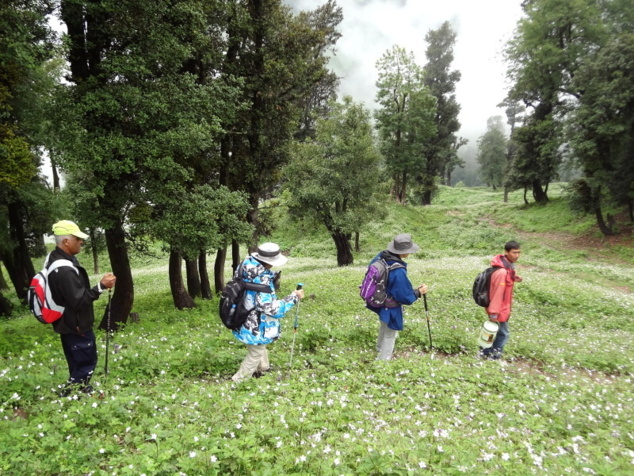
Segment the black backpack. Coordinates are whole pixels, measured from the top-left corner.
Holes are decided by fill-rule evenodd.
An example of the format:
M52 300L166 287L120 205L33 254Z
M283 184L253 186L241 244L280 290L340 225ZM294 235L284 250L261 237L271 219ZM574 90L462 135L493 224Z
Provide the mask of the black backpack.
M245 309L244 300L245 291L249 290L259 292L272 293L270 286L263 284L247 282L242 279L242 265L240 265L237 274L237 278L235 277L227 283L222 292L219 303L219 315L222 322L228 329L237 330L243 325L246 320L251 309Z
M502 267L494 266L496 267L489 267L477 275L474 281L473 288L473 298L476 304L485 308L489 306L490 302L490 287L491 275L497 270Z

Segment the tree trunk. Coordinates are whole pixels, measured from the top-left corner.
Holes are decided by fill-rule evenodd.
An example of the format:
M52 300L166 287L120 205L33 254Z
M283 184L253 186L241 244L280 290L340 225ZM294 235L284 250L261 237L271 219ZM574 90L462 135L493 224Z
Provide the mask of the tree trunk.
M425 190L422 195L422 197L421 204L424 205L422 206L431 205L432 196L432 192L429 190Z
M217 250L216 257L214 265L214 282L216 294L220 294L225 286L224 277L224 270L226 258L226 254L227 250L226 247Z
M526 185L524 188L524 192L523 197L525 205L529 205L527 198L528 187Z
M89 232L93 262L93 270L94 274L100 274L99 267L98 253L97 242L97 234L93 228L89 228Z
M331 236L335 244L337 251L337 260L338 266L345 266L353 264L353 259L352 250L350 244L350 235L339 232L331 232Z
M614 236L615 232L607 225L603 217L601 207L600 205L594 205L594 211L595 215L600 231L606 236Z
M400 180L400 174L395 174L393 177L393 184L391 188L391 192L390 192L393 199L399 201Z
M12 312L13 306L9 300L0 292L0 316L6 317L10 317Z
M0 290L9 290L9 288L5 279L4 274L2 270L2 266L0 266Z
M112 270L117 279L110 305L110 329L116 331L121 323L126 323L134 302L134 287L127 248L125 240L125 233L122 223L118 222L111 227L105 230L106 245ZM108 326L108 310L106 310L99 326L100 329L107 330Z
M9 276L9 278L17 294L18 293L18 289L22 289L24 285L20 278L20 274L15 266L13 257L11 252L9 250L1 252L0 259L3 262ZM26 298L26 295L23 297Z
M29 254L21 216L21 203L14 202L9 204L8 209L10 243L13 244L13 250L10 252L11 258L12 271L9 267L9 263L5 261L8 270L16 291L17 296L21 300L25 300L28 288L31 280L35 273Z
M241 262L240 249L239 243L234 239L235 240L232 240L231 250L232 254L232 269L234 273L237 269Z
M198 260L199 273L200 277L201 287L201 294L203 299L209 300L213 299L213 294L211 289L207 267L206 252L201 250Z
M186 277L188 294L193 298L200 297L201 295L201 288L200 277L198 273L197 260L193 259L194 260L186 260Z
M508 203L509 189L509 188L505 186L504 189L504 200L503 198L504 203Z
M592 205L599 229L606 236L613 236L616 234L609 225L605 221L603 217L600 198L601 196L601 187L599 187L595 190L592 190Z
M402 176L402 180L399 198L399 202L402 204L405 204L407 200L407 194L406 196L407 188L407 173L403 172Z
M532 184L532 188L533 196L536 202L539 203L544 203L548 202L548 197L546 191L542 188L541 183L537 180L533 180Z
M51 166L53 183L53 189L56 193L60 190L60 182L59 175L57 170L56 161L53 159L52 154L49 157Z
M171 291L175 307L180 310L194 308L195 304L192 297L187 292L185 289L181 269L181 263L182 259L180 253L170 249L169 264L169 272L168 270Z

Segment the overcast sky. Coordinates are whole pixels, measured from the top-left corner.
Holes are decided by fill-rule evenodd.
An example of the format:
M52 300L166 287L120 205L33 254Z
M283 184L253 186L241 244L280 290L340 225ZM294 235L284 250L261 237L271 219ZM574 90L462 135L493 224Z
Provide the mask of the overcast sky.
M462 72L462 77L456 88L457 101L461 106L460 121L462 125L459 135L469 138L471 144L485 132L487 119L495 115L504 115L504 111L495 107L505 98L507 87L505 79L506 67L502 60L502 50L505 43L511 36L522 13L519 0L336 0L343 11L343 20L339 27L342 35L337 44L337 53L330 63L331 68L341 77L340 96L351 95L355 100L364 102L367 107L375 108L376 82L378 76L375 65L384 52L394 45L400 46L413 53L418 64L422 66L426 63L425 52L427 45L424 39L428 31L438 29L444 21L449 21L457 35L454 51L453 68ZM325 0L283 0L289 5L298 10L311 10L325 3Z

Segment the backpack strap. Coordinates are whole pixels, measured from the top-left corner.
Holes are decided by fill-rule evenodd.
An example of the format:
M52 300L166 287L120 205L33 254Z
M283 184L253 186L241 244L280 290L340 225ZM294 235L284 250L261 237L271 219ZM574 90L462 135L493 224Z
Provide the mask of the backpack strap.
M265 284L259 283L255 283L251 281L244 279L242 271L243 267L242 262L238 268L236 272L236 278L241 280L244 284L246 290L253 291L261 293L272 293L270 286Z
M386 299L384 305L385 308L392 308L401 306L401 304L388 295L386 295ZM396 269L405 268L403 263L398 261L388 266L386 261L388 276L388 283L389 281L389 273ZM387 282L386 285L387 288Z
M50 273L60 267L65 266L72 267L79 275L79 272L71 261L66 259L59 259L50 264L51 265L47 267L48 272Z

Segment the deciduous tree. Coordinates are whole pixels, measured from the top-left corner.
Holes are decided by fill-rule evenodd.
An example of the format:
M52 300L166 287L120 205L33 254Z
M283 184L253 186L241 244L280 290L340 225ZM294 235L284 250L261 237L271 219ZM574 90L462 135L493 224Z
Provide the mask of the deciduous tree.
M333 104L329 117L317 120L316 140L296 144L293 148L293 160L285 170L286 181L285 188L288 192L287 201L291 216L325 226L333 240L337 251L337 264L343 266L354 264L350 241L351 235L374 217L381 215L379 168L380 155L374 143L369 111L362 106L354 103L350 97L345 97L342 103Z
M412 52L408 53L401 47L396 46L386 52L376 63L379 75L376 98L380 108L375 112L376 123L380 140L380 148L385 160L387 170L392 179L392 194L401 204L407 201L408 184L414 176L425 169L425 147L431 136L436 132L434 120L436 102L424 85L421 69L416 63Z
M210 8L215 8L219 22L223 17L222 2L209 3L196 0L168 1L117 0L79 1L61 0L61 18L67 24L69 44L70 85L64 86L59 98L59 123L56 147L62 168L73 173L88 171L83 185L95 195L93 206L105 233L112 271L117 275L117 284L112 301L112 321L125 322L134 301L134 290L125 237L134 231L134 222L129 219L131 206L146 203L159 207L172 190L176 196L185 183L195 184L195 165L202 153L213 148L220 131L220 119L238 106L233 88L221 79L219 73L191 66L203 60L222 43L222 31L210 22Z
M634 85L631 80L634 75L634 34L624 33L613 38L580 68L573 82L583 93L569 123L569 134L572 149L586 177L586 191L592 205L589 210L595 214L598 226L604 234L608 235L616 233L603 217L601 202L607 196L617 204L626 206L629 212L630 220L634 222Z
M601 45L605 38L605 28L601 21L600 3L593 0L531 0L522 4L526 17L520 20L514 38L507 44L506 55L510 66L508 74L513 82L509 95L510 100L520 100L526 105L528 112L524 125L516 130L512 138L517 145L509 182L513 188L529 187L536 202L548 201L547 189L549 182L557 178L557 172L562 160L562 145L564 141L562 123L569 107L573 107L582 92L572 87L571 82L579 67L591 51Z
M24 299L34 270L29 256L34 249L42 252L42 233L50 223L53 201L50 193L37 175L37 169L41 161L40 152L43 141L41 131L45 118L42 113L42 104L53 83L47 64L54 56L53 35L47 24L46 16L52 12L53 3L42 0L7 0L0 7L0 207L4 208L0 216L0 222L8 232L0 247L0 258L4 263L19 298Z
M498 187L502 186L504 178L507 163L506 154L507 141L504 132L504 126L500 116L493 116L487 122L487 131L478 139L478 146L479 150L477 160L480 165L480 175L486 184L495 190Z
M248 194L251 207L246 219L254 226L254 233L249 243L252 248L267 226L259 220L259 205L278 187L281 168L289 162L288 145L296 134L310 135L311 108L320 108L331 91L330 85L335 79L327 67L328 56L340 35L336 27L342 19L342 11L333 0L327 0L322 6L295 15L281 0L255 0L241 1L227 1L226 50L220 73L228 80L235 80L240 87L240 98L245 106L232 120L222 123L225 132L220 147L222 165L219 182L233 190L243 191ZM226 249L219 249L216 258L215 282L222 283L221 271L227 253ZM232 263L235 269L239 262L238 242L232 244ZM305 129L298 129L298 123Z

